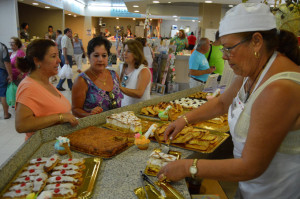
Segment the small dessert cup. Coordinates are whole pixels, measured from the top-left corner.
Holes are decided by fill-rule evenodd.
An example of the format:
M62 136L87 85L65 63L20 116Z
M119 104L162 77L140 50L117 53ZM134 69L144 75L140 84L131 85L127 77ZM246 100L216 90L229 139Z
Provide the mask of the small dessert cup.
M137 147L141 150L147 150L149 146L149 143L145 143L147 144L138 144Z

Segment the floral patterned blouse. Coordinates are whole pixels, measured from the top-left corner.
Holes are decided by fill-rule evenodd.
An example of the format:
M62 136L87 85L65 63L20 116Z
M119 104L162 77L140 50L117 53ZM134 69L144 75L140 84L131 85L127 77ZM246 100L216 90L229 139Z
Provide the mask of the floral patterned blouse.
M119 85L119 80L117 79L116 72L112 70L109 70L112 76L113 82L113 88L111 92L103 90L96 86L92 80L84 72L79 75L80 76L87 82L88 86L88 90L86 94L86 98L83 106L83 110L87 112L91 112L92 109L98 106L99 106L104 110L102 111L107 111L114 108L118 108L121 107L121 101L124 97L120 90ZM116 102L116 107L113 107L113 103L114 105ZM110 93L114 93L111 96Z
M173 38L169 41L171 42L175 41L175 43L173 43L177 46L176 48L176 52L179 52L185 49L186 48L186 44L188 44L188 42L187 38L182 39L178 37L174 37L176 38Z

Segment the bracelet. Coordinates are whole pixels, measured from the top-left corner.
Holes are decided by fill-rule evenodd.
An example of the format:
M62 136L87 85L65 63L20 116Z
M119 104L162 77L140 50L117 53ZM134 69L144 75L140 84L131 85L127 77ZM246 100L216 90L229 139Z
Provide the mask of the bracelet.
M190 125L189 124L187 117L185 115L181 117L185 120L186 124L186 125Z
M63 114L59 114L59 122L62 123L63 121Z

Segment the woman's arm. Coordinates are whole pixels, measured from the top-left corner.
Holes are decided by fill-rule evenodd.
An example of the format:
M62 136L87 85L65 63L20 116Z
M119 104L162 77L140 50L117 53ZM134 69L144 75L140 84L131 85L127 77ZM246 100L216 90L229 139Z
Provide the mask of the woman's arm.
M48 116L38 117L36 117L30 108L25 105L21 103L17 103L16 110L15 129L16 127L17 132L21 133L34 132L41 129L57 124L65 123L69 122L72 126L78 125L78 121L72 114L68 113L53 114Z
M228 112L228 109L233 100L233 99L237 94L242 84L243 80L243 78L239 76L237 76L234 80L230 87L222 94L218 97L212 99L198 108L186 114L186 119L187 119L189 124L191 124L196 123L200 121L204 121L224 114ZM179 118L174 122L169 125L165 132L164 137L165 140L171 139L177 135L184 127L186 125L186 121L185 122L184 118Z
M141 98L143 95L148 84L149 84L151 76L148 68L143 68L145 69L142 69L138 77L137 86L137 88L135 89L131 89L124 87L123 88L120 84L120 90L125 94L128 96L136 98Z
M250 180L258 177L265 172L281 144L288 132L295 128L297 120L299 120L300 110L299 102L300 100L299 85L287 80L279 80L266 87L253 104L251 115L250 126L244 149L243 149L241 158L224 160L199 160L197 164L198 171L197 176L203 178L207 178L230 181L241 181ZM177 180L190 176L189 168L192 164L192 160L181 160L169 164L159 172L158 176L162 174L166 175L168 179Z
M75 81L72 88L72 112L75 116L80 118L95 114L100 113L104 110L100 107L95 107L90 113L83 110L84 103L86 98L86 95L88 91L88 86L86 82L83 78L79 76Z

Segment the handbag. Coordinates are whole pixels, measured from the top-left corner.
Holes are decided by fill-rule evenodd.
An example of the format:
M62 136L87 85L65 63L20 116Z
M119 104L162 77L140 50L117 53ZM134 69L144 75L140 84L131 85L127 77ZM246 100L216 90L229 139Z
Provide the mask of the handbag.
M6 95L6 100L8 105L10 106L14 106L16 102L16 98L17 86L12 82L10 83L9 84L7 88Z

